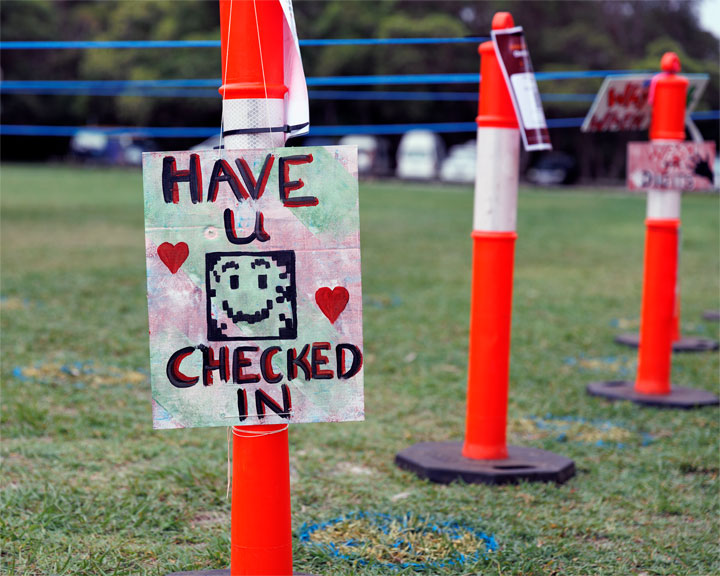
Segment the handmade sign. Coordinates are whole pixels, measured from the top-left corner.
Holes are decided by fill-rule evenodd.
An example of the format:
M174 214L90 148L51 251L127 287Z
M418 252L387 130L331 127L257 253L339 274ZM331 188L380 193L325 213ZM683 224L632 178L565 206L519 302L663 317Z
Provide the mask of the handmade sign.
M581 132L608 132L638 130L643 131L649 129L652 108L648 100L651 80L654 74L632 74L634 75L612 76L606 77L581 127ZM698 103L708 81L707 75L688 75L689 84L686 109L688 114L692 112Z
M143 159L153 422L155 428L167 428L363 420L362 308L356 148L349 147L308 148L145 153Z
M523 27L514 27L501 29L493 29L491 33L495 51L509 91L518 120L525 150L530 151L552 149L539 91L524 36Z
M687 191L713 189L713 171L712 167L715 157L715 143L711 141L701 143L679 142L666 143L646 142L632 142L628 144L627 155L627 185L630 190L676 190Z

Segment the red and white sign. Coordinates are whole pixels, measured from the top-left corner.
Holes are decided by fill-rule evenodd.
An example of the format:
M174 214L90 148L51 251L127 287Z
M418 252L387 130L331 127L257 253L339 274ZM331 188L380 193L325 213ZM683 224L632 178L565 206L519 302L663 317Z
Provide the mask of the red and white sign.
M581 127L581 132L592 132L643 131L649 129L651 114L651 106L648 100L650 85L653 74L632 74L634 75L612 76L606 77ZM689 81L687 103L687 114L691 113L698 103L708 81L707 75L690 75L686 77Z
M491 34L496 54L512 99L519 124L525 150L530 151L552 149L550 138L539 92L522 27L515 27L504 29L492 30Z
M713 189L713 164L715 156L715 142L694 143L686 142L666 143L642 142L632 142L628 144L627 169L627 187L631 190L674 190L687 191Z

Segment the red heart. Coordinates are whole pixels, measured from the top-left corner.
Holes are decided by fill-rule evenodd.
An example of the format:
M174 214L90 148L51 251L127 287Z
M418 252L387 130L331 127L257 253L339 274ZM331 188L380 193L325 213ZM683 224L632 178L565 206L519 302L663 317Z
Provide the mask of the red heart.
M329 319L331 323L334 323L345 308L349 300L349 293L347 289L343 287L337 287L333 289L326 287L322 287L316 291L315 298L317 304L325 316Z
M176 273L188 257L189 252L188 245L184 242L180 242L176 245L166 242L158 247L157 252L161 260L165 264L172 274Z

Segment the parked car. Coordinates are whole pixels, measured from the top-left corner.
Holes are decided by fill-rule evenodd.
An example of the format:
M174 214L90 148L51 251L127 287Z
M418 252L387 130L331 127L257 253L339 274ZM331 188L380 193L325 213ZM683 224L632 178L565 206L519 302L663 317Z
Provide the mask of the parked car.
M74 159L84 162L115 165L126 165L139 166L142 162L142 152L157 150L155 142L144 133L124 133L114 134L93 128L79 129L72 138L70 144L70 153Z
M358 172L359 176L385 176L390 174L390 164L389 145L386 139L370 135L348 135L340 138L339 145L346 145L357 146L358 150Z
M477 143L473 140L462 144L451 147L447 158L443 161L440 172L440 179L445 182L464 183L473 183L475 180L477 156Z
M445 155L444 143L438 135L432 132L424 130L413 130L404 134L400 142L397 154L397 163L396 176L402 179L431 180L438 177L441 163Z
M526 177L529 182L542 186L566 184L571 184L577 181L579 174L577 162L572 156L566 153L557 151L542 153L535 162L533 162L526 172Z

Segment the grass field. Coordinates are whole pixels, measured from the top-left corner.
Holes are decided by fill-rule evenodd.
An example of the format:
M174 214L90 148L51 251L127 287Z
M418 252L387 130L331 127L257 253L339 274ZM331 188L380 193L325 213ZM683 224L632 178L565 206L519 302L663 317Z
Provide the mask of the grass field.
M366 423L294 425L290 432L295 569L320 574L384 574L392 571L371 558L394 558L391 548L367 535L366 564L344 560L298 539L302 526L361 511L402 517L408 512L438 522L451 521L494 536L499 549L469 563L428 569L431 574L537 575L710 575L720 573L718 549L719 425L717 408L683 412L648 409L588 397L583 390L591 379L633 378L635 354L612 343L615 332L639 325L645 199L606 191L522 190L520 199L513 320L509 441L558 452L575 459L578 475L565 485L523 484L514 486L432 485L394 467L393 454L414 442L463 438L470 272L471 188L364 182L361 186L361 236L363 253ZM227 567L229 560L229 502L226 498L226 430L205 429L153 432L151 426L141 177L137 171L4 165L2 169L2 511L2 574L162 575L169 571ZM686 197L683 204L682 311L684 332L717 337L718 325L701 321L702 310L719 307L720 206L717 197ZM673 382L718 391L718 354L674 356ZM443 548L427 542L429 559L442 560ZM409 567L391 573L414 573Z

